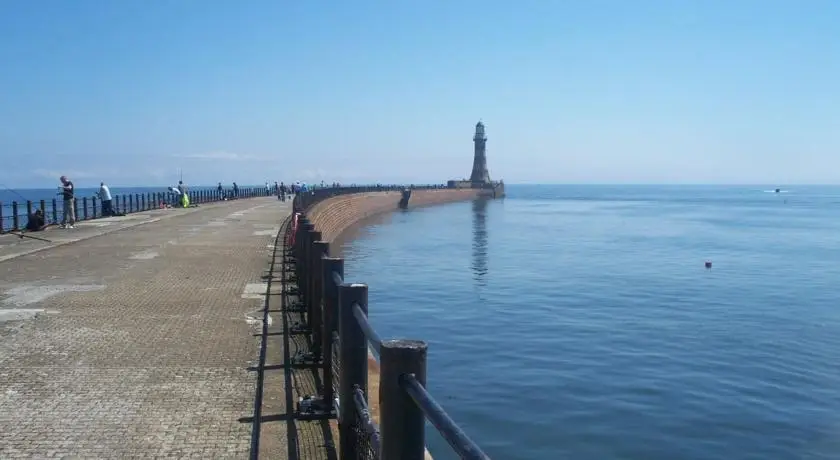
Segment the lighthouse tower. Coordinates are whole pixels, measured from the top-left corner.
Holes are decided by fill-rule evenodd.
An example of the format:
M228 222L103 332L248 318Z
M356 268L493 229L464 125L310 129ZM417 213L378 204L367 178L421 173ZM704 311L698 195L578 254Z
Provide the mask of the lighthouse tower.
M490 178L487 166L486 151L486 146L487 138L485 134L485 126L480 120L476 125L474 137L474 161L470 179L473 184L486 184L490 183Z

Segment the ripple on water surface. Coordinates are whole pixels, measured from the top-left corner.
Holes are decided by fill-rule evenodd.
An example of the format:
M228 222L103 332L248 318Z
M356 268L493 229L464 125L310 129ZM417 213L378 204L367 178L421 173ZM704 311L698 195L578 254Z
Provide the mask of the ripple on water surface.
M786 195L787 203L756 188L716 188L512 187L506 201L455 204L400 213L386 224L367 227L346 249L348 279L370 283L371 320L383 336L421 338L430 342L429 388L455 419L495 459L611 458L632 459L763 459L840 458L840 325L837 257L840 252L840 223L832 202L838 191L801 189ZM435 459L454 458L441 438L428 436ZM703 260L713 259L714 269L704 270Z

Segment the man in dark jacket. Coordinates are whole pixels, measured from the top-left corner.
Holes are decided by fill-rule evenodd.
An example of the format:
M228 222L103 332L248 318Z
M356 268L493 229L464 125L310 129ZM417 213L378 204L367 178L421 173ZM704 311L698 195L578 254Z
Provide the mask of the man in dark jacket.
M46 227L44 217L42 211L39 209L34 212L28 216L28 221L26 227L26 231L30 232L34 232L41 231Z

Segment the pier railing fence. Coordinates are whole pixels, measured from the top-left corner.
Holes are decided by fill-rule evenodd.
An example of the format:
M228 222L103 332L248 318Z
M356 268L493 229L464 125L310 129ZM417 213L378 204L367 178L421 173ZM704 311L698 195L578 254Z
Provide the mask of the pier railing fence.
M50 200L0 202L0 233L23 230L28 222L28 216L40 208L44 216L45 224L50 225L59 224L64 221L63 208L63 201L59 196ZM146 193L122 194L112 196L112 208L115 213L124 214L147 211L176 203L176 194L169 192L150 192ZM188 192L191 204L201 204L233 199L272 196L274 192L261 187L254 188L240 188L235 196L230 190L221 192L216 189L202 189L192 190ZM95 219L103 217L101 200L97 197L85 197L74 198L75 221Z
M459 427L426 389L427 373L427 343L421 340L382 340L369 322L368 285L347 282L344 276L344 259L330 257L329 245L306 216L306 210L319 201L340 194L382 190L381 186L321 190L296 197L295 209L300 213L294 225L288 227L289 258L294 262L295 272L288 278L298 286L290 292L298 295L299 303L292 308L302 313L305 320L297 332L308 334L312 344L311 353L306 359L321 369L323 376L323 390L312 405L323 413L337 415L339 428L339 455L342 460L421 460L425 458L426 440L426 421L430 422L462 459L490 459L479 446ZM378 355L380 367L379 380L379 424L375 423L368 406L368 366L369 348ZM393 186L394 191L406 188Z

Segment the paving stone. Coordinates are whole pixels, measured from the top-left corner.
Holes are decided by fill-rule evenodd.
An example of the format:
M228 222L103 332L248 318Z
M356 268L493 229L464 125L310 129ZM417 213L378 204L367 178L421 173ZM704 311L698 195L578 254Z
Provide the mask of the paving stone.
M269 198L229 202L2 261L0 267L0 311L27 309L35 312L0 323L0 458L248 458L251 445L252 423L243 420L253 415L256 378L247 368L257 362L260 338L248 315L261 308L265 300L243 295L246 285L266 282L261 278L269 262L275 237L263 231L277 228L289 210L289 204ZM273 452L282 452L282 441Z

